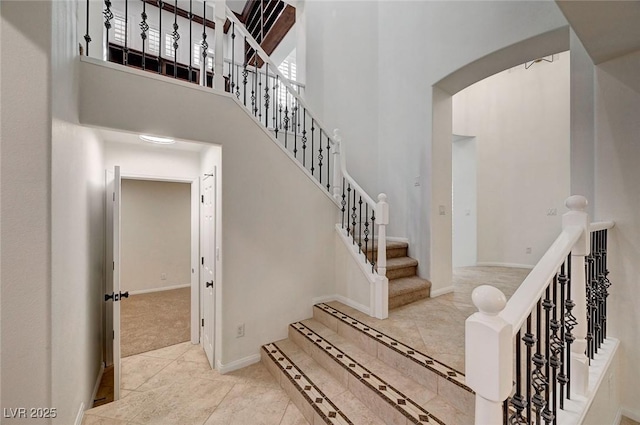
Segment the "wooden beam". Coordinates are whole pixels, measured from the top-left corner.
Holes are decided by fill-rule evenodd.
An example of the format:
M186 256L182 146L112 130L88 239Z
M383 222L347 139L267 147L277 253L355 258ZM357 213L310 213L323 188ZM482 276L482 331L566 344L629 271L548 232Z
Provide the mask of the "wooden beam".
M295 23L295 8L287 4L284 10L273 26L267 34L261 44L261 46L267 54L271 55L285 36Z
M186 19L189 19L189 12L181 8L176 8L174 5L167 1L164 1L162 5L163 10L168 12L172 14L176 14ZM215 31L215 22L208 19L204 20L200 15L193 14L193 22L194 22L202 26L205 21L205 26ZM158 7L158 0L142 0L146 3L153 6ZM226 25L230 22L228 19L223 29L226 34L230 25Z

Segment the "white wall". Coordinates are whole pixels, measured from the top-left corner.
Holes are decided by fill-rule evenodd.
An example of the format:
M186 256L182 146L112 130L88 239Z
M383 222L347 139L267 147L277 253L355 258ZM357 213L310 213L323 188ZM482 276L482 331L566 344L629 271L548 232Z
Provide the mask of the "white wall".
M323 189L302 170L281 147L271 140L262 126L228 95L157 77L145 72L81 62L81 121L86 124L120 129L134 133L147 132L220 145L223 153L221 198L222 212L222 279L219 285L222 296L220 314L222 353L217 358L223 367L240 360L257 361L260 346L269 341L285 338L288 323L310 317L312 298L327 294L328 276L333 276L333 235L338 208ZM145 110L146 105L163 105L172 103L180 104L180 114L169 108L152 108ZM237 339L235 335L236 325L245 323L245 337ZM93 101L100 98L101 106Z
M637 164L640 159L640 122L637 112L640 108L640 75L637 71L640 67L640 51L597 65L595 73L595 115L596 119L595 172L595 219L614 219L617 225L610 233L610 244L608 250L608 263L612 285L609 290L608 331L621 341L620 367L623 372L620 392L623 406L636 417L640 417L640 370L637 365L640 358L640 337L638 325L640 321L640 304L638 296L640 269L640 194L637 185L640 180L640 169Z
M522 65L492 76L469 87L453 96L453 129L455 134L473 134L477 141L478 239L478 263L528 265L535 265L561 231L561 216L565 210L564 201L570 194L569 144L570 132L569 53L556 55L553 62L539 62L527 69ZM558 211L555 216L547 216L549 208ZM531 248L531 253L527 255L526 248Z
M454 135L452 149L452 261L452 267L475 266L477 261L477 162L476 141L475 137Z
M625 372L620 368L620 350L617 350L607 370L603 372L604 376L601 384L594 396L592 403L583 420L582 425L601 425L606 424L619 425L615 420L621 406L621 394L619 390L619 385L620 379Z
M122 179L122 199L121 214L122 226L121 255L122 259L121 280L122 291L134 292L159 290L170 287L189 285L191 280L191 185L186 183L140 180Z
M2 354L1 396L0 403L1 407L51 406L51 349L51 207L51 149L51 70L50 66L52 29L51 20L52 2L3 2L0 10L1 16L0 35L2 70L0 85L1 120L0 137L0 198L2 202L0 212L0 255L1 331L0 350ZM24 423L24 420L3 419L2 424ZM51 421L41 420L45 425Z
M390 213L390 235L410 238L410 255L420 260L419 275L432 279L434 291L450 285L450 270L432 270L432 266L447 262L437 257L436 247L446 251L446 241L451 239L450 230L450 168L444 167L435 174L430 165L451 161L433 157L432 133L434 129L432 104L433 98L432 86L458 69L504 47L565 26L566 22L554 2L525 1L521 2L486 1L372 2L327 1L323 2L307 2L307 95L314 109L318 109L329 127L342 127L349 148L348 165L358 171L355 176L371 193L384 192L389 195ZM445 216L431 216L443 204L447 210ZM375 152L359 155L357 148L366 146ZM333 95L341 86L343 79L347 87L342 94ZM451 132L441 131L448 146ZM361 37L351 35L362 26L364 30ZM432 184L446 187L433 193ZM351 25L336 25L342 17ZM358 131L362 122L368 126L366 130ZM352 57L351 62L343 63L344 57ZM377 23L366 21L377 16ZM442 108L446 109L447 100L443 99ZM353 142L359 136L363 143ZM420 186L414 185L417 176Z

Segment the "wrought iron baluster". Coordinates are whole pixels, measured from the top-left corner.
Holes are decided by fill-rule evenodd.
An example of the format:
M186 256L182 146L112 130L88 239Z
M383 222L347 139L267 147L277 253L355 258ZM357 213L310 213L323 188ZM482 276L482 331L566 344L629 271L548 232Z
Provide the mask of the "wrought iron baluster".
M350 182L347 187L347 214L350 214L351 202L351 189ZM347 217L347 226L346 231L347 229L347 233L349 236L352 232L351 233L350 221L350 217Z
M192 82L192 75L193 69L192 65L193 55L191 50L193 45L193 31L192 27L193 21L193 3L192 5L193 0L189 0L189 11L188 15L189 23L189 65L188 69L189 77L189 82Z
M247 93L246 89L248 78L247 62L247 58L246 54L242 56L244 56L243 67L242 75L243 77L243 104L246 108L247 104ZM246 39L246 35L244 38L245 42L245 47L247 43ZM276 130L276 139L277 137L277 128Z
M564 344L566 341L566 319L565 315L566 297L565 291L568 278L565 272L565 262L561 266L560 273L558 276L558 281L560 288L560 300L558 306L560 309L560 340L563 342L561 346L559 356L561 363L557 379L560 386L560 390L558 394L560 406L560 409L564 409L564 403L565 387L568 383L568 374L564 372L566 371L565 352L565 348ZM567 261L571 261L569 256Z
M358 218L359 226L359 230L358 243L359 253L362 253L362 236L363 232L362 211L362 206L363 202L361 196L359 196L359 202L358 200L359 207Z
M288 138L289 121L288 98L288 92L285 91L285 99L284 120L283 119L284 126L285 144L285 148L287 148Z
M256 81L257 67L255 67L255 72L253 74L252 82L251 87L251 110L253 113L255 117L257 113L256 104L255 106L256 101L255 88L257 81Z
M311 167L310 169L311 171L312 176L314 172L314 135L315 129L314 124L314 120L312 117L311 130L311 152L310 156L311 160Z
M593 294L592 283L594 279L594 263L595 259L592 251L586 258L586 291L587 313L587 334L586 338L587 342L587 356L589 359L589 364L593 357L593 299L594 295ZM594 235L591 233L591 247L594 243Z
M265 71L266 75L265 80L265 92L264 96L265 104L265 127L268 128L269 116L268 112L269 112L270 95L269 94L269 80L268 67L268 63L265 63Z
M342 182L342 193L340 205L341 205L341 218L342 216L341 226L344 230L345 227L344 225L345 223L345 207L346 203L345 196L345 180L343 177Z
M536 308L536 352L533 356L532 361L535 367L535 368L532 374L532 385L535 392L531 399L531 403L535 409L535 421L536 425L540 425L543 411L546 405L546 401L543 394L547 389L547 376L543 373L543 368L546 364L546 360L542 352L541 341L543 337L542 330L542 300L539 298Z
M124 38L123 59L123 63L126 67L128 64L129 53L128 44L128 0L125 0L125 21Z
M572 282L571 275L571 254L569 254L567 262L567 284L565 306L565 332L564 337L566 344L566 373L567 377L566 398L570 401L571 361L571 346L575 339L574 335L572 333L573 330L578 323L575 316L571 313L575 305L571 293Z
M529 314L526 321L526 331L523 340L526 347L526 382L525 386L526 390L526 414L527 424L531 424L531 407L532 393L531 395L532 387L532 350L533 346L536 342L536 338L532 331L531 314Z
M602 317L603 323L603 339L606 339L607 335L607 299L609 295L608 289L612 285L608 277L609 272L607 264L607 254L608 234L608 230L604 229L602 232L602 247L603 269L602 273L603 289L603 294L604 298L603 305L603 313Z
M141 14L142 21L140 23L141 34L142 44L142 60L141 64L144 71L146 68L146 56L145 52L146 48L147 33L149 29L149 26L147 22L148 15L146 13L146 1L143 0L143 10Z
M331 191L331 187L330 180L331 182L330 175L330 166L331 162L330 147L330 139L328 135L327 138L326 152L327 158L326 164L327 170L327 181L326 186L328 191L330 192Z
M515 393L511 399L511 405L515 409L509 419L509 425L522 425L526 424L526 419L522 416L527 406L527 402L525 398L522 394L522 373L521 344L521 331L519 330L516 335L515 342L515 352L516 356L515 375L516 380L515 387Z
M180 39L180 35L178 31L179 27L177 23L177 12L178 8L177 4L177 0L175 0L174 9L174 16L173 31L171 35L173 39L173 45L172 43L173 48L174 60L174 78L177 78L177 68L178 46L179 48L178 40Z
M545 298L542 303L542 305L545 311L545 375L546 379L545 404L541 416L547 425L553 423L555 419L555 415L551 409L551 400L552 386L555 380L556 379L551 379L550 372L551 350L551 311L555 306L550 294L550 286L547 286L545 293Z
M257 69L258 83L257 94L258 100L261 96L262 90L262 81L261 74L258 68ZM261 101L257 101L258 111L258 115L259 121L262 121L262 103ZM256 61L256 67L259 61L259 55L258 57L256 53L257 60Z
M158 0L157 4L158 6L158 11L159 15L158 19L159 23L158 42L158 55L157 59L158 63L158 69L157 71L160 75L162 72L162 60L161 53L163 44L162 19L162 12L164 4L162 0ZM206 6L206 1L204 5Z
M231 44L231 54L230 77L230 91L233 95L235 92L235 78L234 74L235 58L235 22L232 23Z
M206 0L203 3L203 19L202 38L201 45L202 51L201 58L202 56L201 71L202 75L201 80L203 85L207 87L207 66L208 46L206 30Z
M302 140L302 146L303 154L302 152L303 160L303 167L307 168L306 167L306 154L305 156L306 150L306 145L307 139L306 132L307 134L306 127L306 109L303 108L303 128L301 142Z
M322 137L323 131L324 130L320 129L319 136L319 141L318 146L319 144L318 155L318 159L319 177L319 181L321 185L322 183L322 174L323 158L324 160L322 153L323 153L322 142Z
M372 243L372 256L371 260L372 274L375 270L375 267L377 263L377 250L375 247L375 207L372 207L371 225L372 239L371 237Z
M106 30L105 33L106 46L107 56L107 60L110 61L111 59L109 43L109 30L112 28L111 21L114 17L113 13L111 10L112 3L111 0L104 0L105 6L103 13L104 19L105 19L104 24Z
M298 120L299 120L298 113L298 107L297 100L293 94L292 92L292 127L294 135L294 146L297 146L297 133L296 129Z
M554 307L552 311L552 318L550 323L551 331L550 344L551 356L549 361L552 369L551 372L550 388L549 389L553 395L551 406L554 417L554 424L556 423L558 404L558 399L556 389L556 384L558 375L558 371L561 367L564 359L560 356L563 346L563 342L558 335L561 325L557 318L558 302L558 295L557 291L558 281L558 277L557 275L553 277L552 286L553 303Z
M276 131L277 134L277 98L278 84L277 75L273 77L272 78L272 87L273 93L272 91L273 108L272 117L273 127ZM277 135L276 133L276 137L277 139Z
M354 187L353 194L352 213L351 217L352 219L352 228L353 232L352 236L353 244L355 244L356 238L356 226L357 222L356 221L357 217L356 210L357 212L356 201L356 191Z
M90 4L90 0L86 0L86 32L84 36L86 56L89 56L89 44L92 40L89 33L90 8L89 6Z
M369 260L369 254L368 247L369 237L368 237L370 232L369 229L369 204L365 202L365 213L364 234L365 250L364 250L367 261ZM362 216L361 214L361 218L362 220Z

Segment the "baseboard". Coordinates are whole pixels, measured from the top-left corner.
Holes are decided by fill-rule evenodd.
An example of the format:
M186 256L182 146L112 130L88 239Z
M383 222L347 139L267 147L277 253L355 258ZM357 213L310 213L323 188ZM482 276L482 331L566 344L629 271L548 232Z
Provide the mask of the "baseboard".
M612 425L620 425L622 418L623 414L622 413L622 408L620 407L617 411L616 415L613 421Z
M219 361L216 361L216 368L220 374L224 374L246 367L259 362L261 358L260 354L255 354L250 356L233 361L227 364L223 364Z
M165 287L157 288L145 289L141 290L129 291L129 295L136 295L155 292L159 292L163 291L179 289L191 287L191 283L187 283L189 284L174 285Z
M100 368L97 377L91 397L90 401L93 407L93 403L95 399L96 400L97 395L104 372L105 368L104 362L101 362Z
M332 295L328 295L312 298L312 305L320 304L321 303L325 303L337 300L337 296L338 295L334 294Z
M619 411L619 416L620 414L619 421L615 424L618 425L622 418L622 416L624 416L634 421L639 422L640 422L640 412L635 412L625 408L620 408Z
M476 266L483 267L501 267L514 268L533 269L534 267L535 266L522 264L515 263L511 263L491 262L478 262L477 261Z
M362 312L370 316L372 316L371 312L371 308L350 299L338 294L335 295L335 299L343 304L344 304Z
M447 287L441 288L437 290L432 290L430 293L430 297L432 298L436 297L450 293L454 291L454 289L453 285Z
M389 241L396 242L409 243L409 239L408 238L400 237L394 237L388 236L385 238ZM377 240L377 237L376 238Z
M82 425L83 418L84 414L85 407L84 402L81 402L80 407L79 409L75 420L74 425Z

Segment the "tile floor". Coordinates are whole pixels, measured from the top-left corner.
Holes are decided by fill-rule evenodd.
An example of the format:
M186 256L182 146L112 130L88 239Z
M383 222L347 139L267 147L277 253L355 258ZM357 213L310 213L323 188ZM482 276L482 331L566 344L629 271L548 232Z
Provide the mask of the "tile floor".
M306 423L305 419L261 363L224 375L210 369L202 349L188 342L122 359L122 400L85 411L84 425L135 425L140 424L194 425L237 424L294 425ZM371 318L339 303L328 303L337 308L458 370L464 370L464 319L475 311L470 295L474 287L483 284L491 284L502 290L509 298L524 279L530 270L493 267L470 267L457 269L454 275L454 292L437 298L423 300L391 311L388 319L383 321Z

